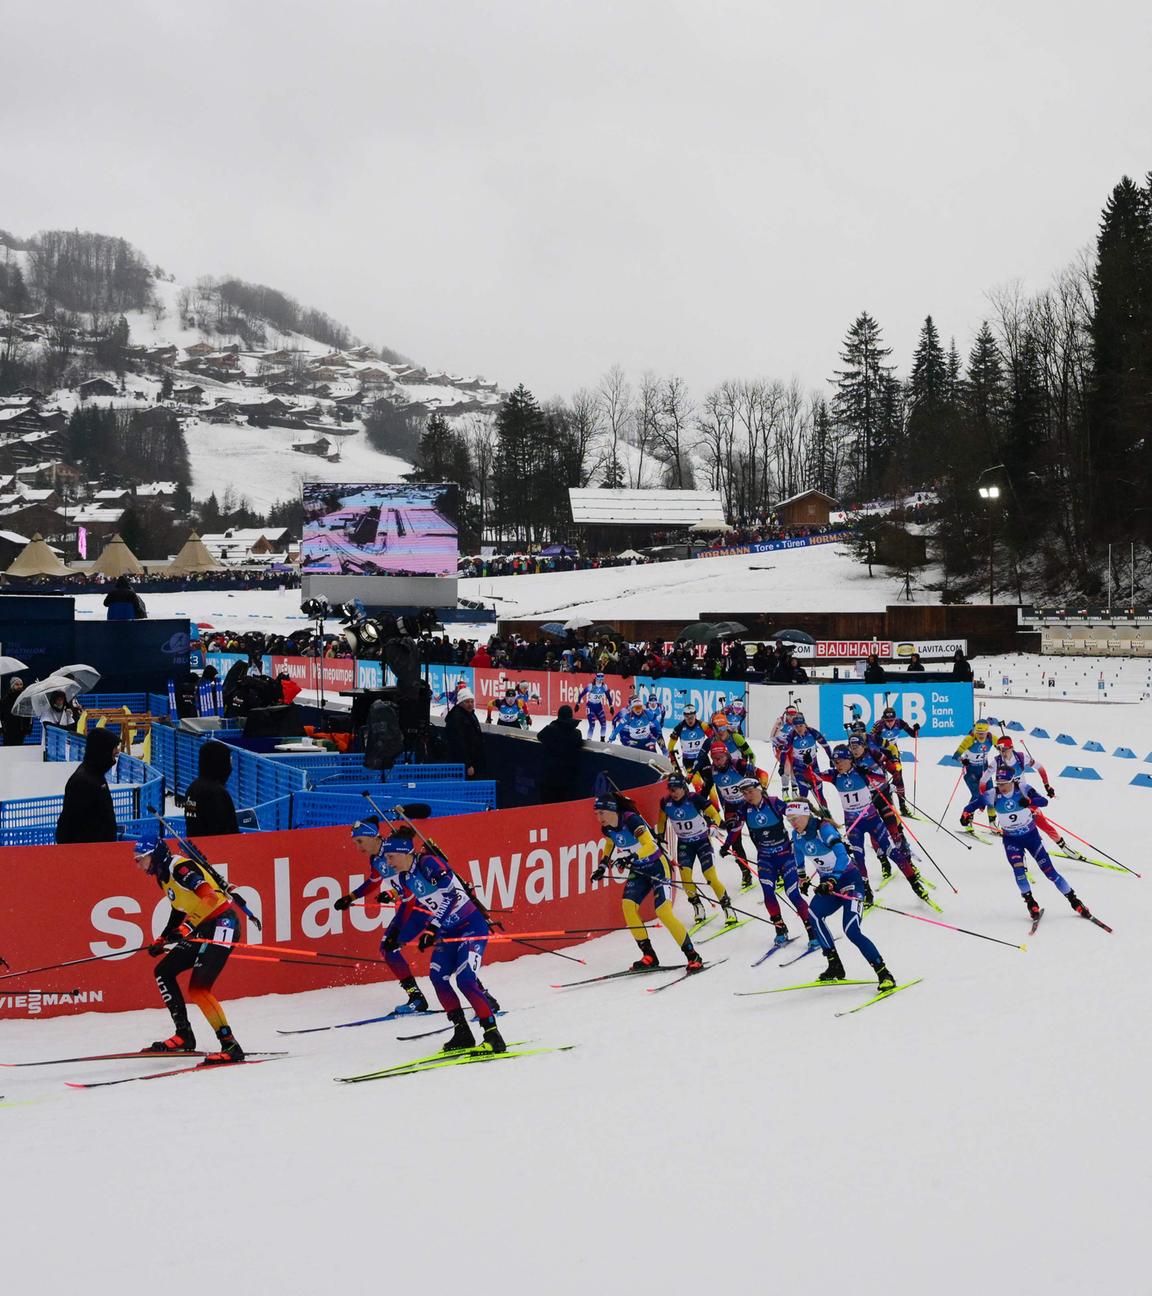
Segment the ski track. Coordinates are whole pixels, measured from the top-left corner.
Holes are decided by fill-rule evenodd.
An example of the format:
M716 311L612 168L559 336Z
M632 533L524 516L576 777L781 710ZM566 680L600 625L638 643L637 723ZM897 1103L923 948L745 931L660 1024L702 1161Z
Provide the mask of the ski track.
M1075 917L1037 869L1036 897L1049 912L1026 954L877 910L865 922L899 982L924 977L914 991L839 1021L833 1015L873 993L869 986L738 999L734 991L811 980L823 964L748 966L767 946L771 929L754 921L724 940L725 965L655 996L628 979L568 992L546 990L568 967L534 954L490 970L506 1037L577 1050L345 1087L333 1079L423 1056L437 1040L397 1042L396 1022L283 1039L274 1030L367 1016L399 1002L393 984L234 1001L227 1006L238 1036L252 1050L290 1048L292 1066L241 1068L93 1091L68 1091L63 1082L156 1070L156 1059L0 1072L1 1110L4 1156L0 1209L10 1222L3 1262L11 1291L190 1294L215 1277L280 1296L427 1284L445 1262L487 1293L682 1291L735 1294L822 1282L868 1296L1138 1289L1148 1192L1144 959L1150 882L1056 859L1087 904L1116 929L1112 937ZM1141 828L1152 794L1126 784L1144 765L1025 738L1058 781L1052 816L1139 869ZM1027 941L1028 919L1000 847L964 849L928 824L913 827L961 890L954 897L930 867L945 920L1011 941ZM169 1032L166 1014L156 1011L0 1022L0 1061L132 1048ZM1049 701L995 702L987 709L1114 748L1148 734L1152 702L1088 712ZM954 740L920 740L920 803L941 810L957 771L934 764ZM617 933L581 947L589 976L622 967L635 947ZM884 901L935 919L898 878L885 891ZM1096 785L1058 777L1065 763L1094 764L1108 781ZM839 944L849 977L867 972L854 947ZM678 954L660 930L653 941L667 963ZM445 1239L432 1256L411 1237ZM751 892L738 907L759 912Z

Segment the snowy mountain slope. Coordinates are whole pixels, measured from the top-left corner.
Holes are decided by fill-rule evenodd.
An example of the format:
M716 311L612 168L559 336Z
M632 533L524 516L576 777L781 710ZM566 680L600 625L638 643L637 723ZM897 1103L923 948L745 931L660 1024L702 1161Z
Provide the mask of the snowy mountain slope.
M552 619L568 608L594 618L695 618L699 613L725 611L744 606L812 612L834 606L843 611L877 611L902 599L903 583L880 573L870 579L866 568L854 561L845 546L829 544L762 554L687 560L651 566L623 567L539 575L461 580L460 595L495 605L500 618ZM931 569L926 570L924 579L931 579Z
M559 992L548 985L622 966L634 947L621 933L571 951L588 960L587 970L541 955L493 969L488 980L505 1004L507 1038L579 1045L574 1052L345 1088L331 1079L420 1054L427 1044L397 1042L395 1025L284 1039L273 1031L363 1015L397 1001L393 985L240 1001L229 1006L238 1034L250 1048L291 1047L290 1062L88 1093L65 1090L65 1078L105 1078L156 1068L153 1062L0 1072L0 1089L23 1105L0 1110L5 1152L0 1209L22 1223L6 1240L5 1271L15 1290L192 1293L217 1271L234 1285L292 1296L332 1290L419 1289L447 1273L489 1293L754 1293L826 1286L871 1296L1139 1289L1147 1192L1145 996L1137 962L1150 916L1147 882L1060 860L1082 897L1117 929L1112 937L1074 917L1043 879L1036 890L1049 912L1026 953L878 911L865 924L900 979L923 975L923 985L842 1021L833 1013L866 997L863 987L737 998L734 993L807 979L816 955L792 969L748 966L765 946L767 927L756 922L702 948L727 963L665 994L649 995L640 981ZM928 827L923 840L961 890L952 897L933 870L946 920L1013 942L1024 940L1025 916L999 846L964 848ZM160 1011L0 1024L2 1061L133 1046L164 1032L168 1018ZM1140 868L1132 843L1150 793L1059 782L1056 817ZM922 740L919 785L923 804L942 808L956 773L933 763L952 743ZM1149 708L1115 707L1100 711L1100 737L1117 744L1152 717ZM884 902L932 917L897 880L882 895ZM60 1220L84 1220L84 1246L59 1246ZM1068 727L1067 708L1051 703L1042 716L1052 732ZM210 1240L205 1249L173 1239L171 1211L179 1210L180 1238ZM664 932L654 942L665 959L676 955ZM849 973L866 970L848 948Z

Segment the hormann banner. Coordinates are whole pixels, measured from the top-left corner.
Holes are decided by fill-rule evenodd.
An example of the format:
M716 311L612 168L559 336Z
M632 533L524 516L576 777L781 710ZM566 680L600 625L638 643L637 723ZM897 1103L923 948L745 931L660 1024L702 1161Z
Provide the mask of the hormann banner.
M906 661L915 653L925 660L951 659L957 649L967 653L967 641L962 639L902 641L870 640L819 641L813 644L788 645L798 659L811 660L852 660L865 659L873 653L882 660Z
M817 535L761 542L742 546L729 546L719 549L706 549L698 551L693 555L697 558L712 558L763 553L807 547L823 544L841 542L848 538L850 533L845 530Z
M154 964L140 948L161 933L171 904L150 879L136 869L128 842L87 845L82 854L67 846L11 847L3 849L5 886L0 893L0 922L6 958L14 971L98 956L99 960L20 978L0 967L0 1019L53 1016L94 1010L121 1011L160 1006L153 975ZM394 912L371 895L365 905L337 912L333 902L365 879L365 867L345 828L319 828L214 838L202 843L215 865L235 883L264 928L245 920L238 945L218 983L217 993L226 1000L390 979L378 958L380 934ZM600 838L590 799L563 804L483 813L437 820L432 831L456 871L475 886L484 904L501 911L504 930L490 943L485 962L501 962L526 951L505 937L542 930L572 932L571 944L578 944L589 930L620 926L618 880L592 883ZM299 955L290 963L268 958L276 949L305 951L322 962L324 953L363 956L364 964L315 966ZM631 793L650 818L656 814L657 785ZM426 976L428 958L409 948L416 974ZM243 1005L231 1014L239 1036L245 1039ZM396 1002L396 989L384 989L382 1003ZM46 877L54 879L51 894L43 886ZM489 983L499 995L499 974Z

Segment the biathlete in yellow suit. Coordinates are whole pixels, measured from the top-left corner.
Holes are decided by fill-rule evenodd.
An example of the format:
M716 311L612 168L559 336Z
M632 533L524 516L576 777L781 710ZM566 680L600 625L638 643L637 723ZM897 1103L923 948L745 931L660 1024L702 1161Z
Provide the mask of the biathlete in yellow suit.
M699 860L704 877L710 885L723 911L726 924L735 924L737 919L727 892L716 871L715 858L710 837L710 827L720 827L723 819L714 801L706 794L689 789L687 781L680 773L672 773L667 780L668 794L660 801L660 812L657 824L657 838L663 842L670 826L675 837L677 859L683 888L692 908L695 922L700 924L708 918L704 902L693 876L694 863Z
M140 868L154 878L171 903L173 910L160 937L147 947L149 955L161 958L154 971L159 992L174 1021L175 1033L167 1039L153 1043L145 1052L190 1053L197 1047L188 1018L186 1002L175 977L190 969L189 996L214 1029L221 1048L203 1058L206 1064L243 1062L245 1053L233 1035L223 1009L211 990L228 959L240 928L240 910L207 870L191 858L172 855L165 841L150 838L135 843L135 859Z
M624 920L640 949L641 957L631 965L631 970L640 972L659 967L660 963L639 913L639 906L649 895L653 897L656 915L686 956L688 973L699 972L704 966L683 924L673 911L670 861L647 823L627 798L612 793L596 796L594 810L603 835L600 845L600 862L591 875L593 882L605 878L615 850L623 852L614 863L629 870L622 901Z

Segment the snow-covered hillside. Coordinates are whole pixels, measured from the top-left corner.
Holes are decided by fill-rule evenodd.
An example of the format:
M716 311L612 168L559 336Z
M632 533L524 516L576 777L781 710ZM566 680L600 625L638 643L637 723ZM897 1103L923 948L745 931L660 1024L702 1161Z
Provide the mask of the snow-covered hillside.
M721 965L664 995L630 980L568 991L552 985L622 967L635 949L623 933L571 950L587 968L531 954L486 976L508 1011L501 1024L508 1039L577 1045L573 1052L345 1087L333 1079L419 1055L438 1041L400 1042L397 1023L285 1039L275 1031L372 1015L397 1001L393 984L232 1002L229 1014L248 1048L290 1048L288 1062L86 1093L66 1090L64 1080L110 1078L157 1068L151 1061L0 1071L4 1157L0 1210L23 1221L5 1240L4 1269L15 1291L137 1292L160 1283L171 1296L202 1290L206 1273L236 1286L296 1296L388 1286L413 1291L442 1276L510 1294L658 1291L746 1294L827 1286L867 1296L1139 1290L1147 1196L1146 1008L1140 960L1152 911L1147 881L1060 859L1059 866L1115 935L1078 920L1044 879L1036 886L1048 915L1025 953L1026 914L998 844L965 847L922 823L914 828L960 890L954 896L930 867L945 920L1010 942L1002 946L879 910L864 923L899 979L924 983L855 1017L834 1015L868 996L867 987L736 997L809 979L819 960L751 967L770 935L756 920L702 949ZM8 1062L132 1047L165 1032L167 1015L155 1011L0 1023L0 1060ZM1134 843L1152 792L1059 779L1053 817L1140 869ZM918 788L924 806L942 809L956 773L935 763L953 742L921 739ZM1116 746L1152 720L1148 705L1094 712L1093 736ZM1085 709L1030 702L1027 720L1066 730ZM880 896L884 903L935 919L897 879ZM60 1246L62 1221L83 1224L82 1244ZM660 931L653 941L669 962L677 953ZM736 900L750 914L762 911L750 892ZM849 975L868 970L846 947Z
M595 619L629 618L692 619L705 612L722 612L744 607L783 611L821 611L833 607L847 612L878 611L903 599L903 583L880 573L870 578L866 568L854 561L844 546L828 544L769 553L687 560L650 566L622 567L564 573L461 580L460 595L495 605L500 618L554 619L569 608ZM923 580L932 580L932 569L926 569ZM918 601L934 601L923 594Z

